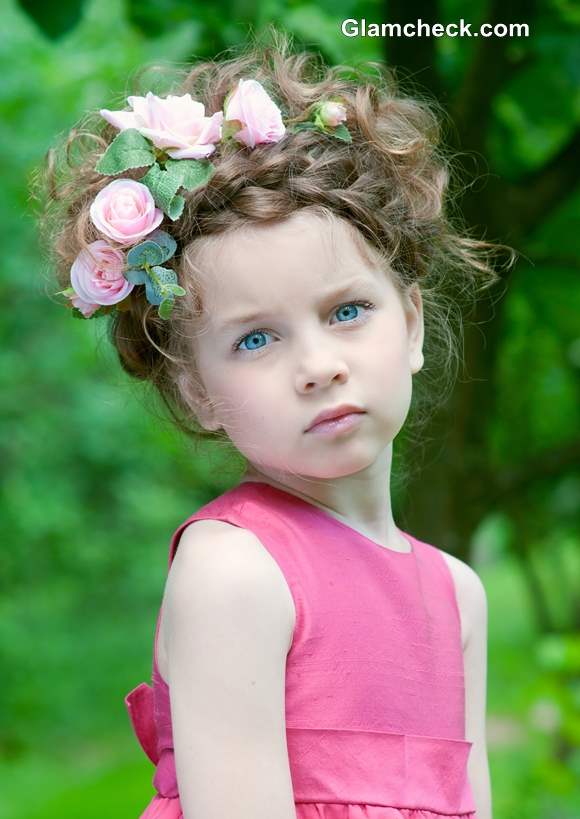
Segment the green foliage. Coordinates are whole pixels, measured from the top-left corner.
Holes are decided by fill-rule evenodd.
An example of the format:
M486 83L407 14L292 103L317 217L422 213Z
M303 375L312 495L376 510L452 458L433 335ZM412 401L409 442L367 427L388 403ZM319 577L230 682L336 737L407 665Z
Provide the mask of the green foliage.
M128 268L124 274L126 279L130 282L136 285L141 285L147 283L149 279L147 271L143 268Z
M179 294L183 295L185 292L177 283L177 276L174 270L160 266L154 266L149 270L150 278L146 283L147 299L151 304L160 305L168 296Z
M182 187L192 191L204 184L210 179L216 169L208 160L166 160L164 169L157 163L153 165L146 175L139 180L149 188L158 207L175 222L182 214L185 202L183 196L177 195L177 191Z
M163 261L163 249L153 241L148 240L130 249L127 258L128 263L134 267L140 267L146 264L152 265L159 264Z
M333 135L337 138L343 141L348 142L352 142L352 138L349 131L344 124L339 124L333 131Z
M175 252L177 245L174 239L166 232L159 229L150 234L150 238L132 247L127 254L127 261L129 266L125 273L125 277L132 283L136 285L145 285L147 299L151 304L159 306L159 316L165 320L170 317L174 303L174 297L185 295L186 290L177 284L177 275L173 269L162 267L161 263L169 259ZM92 315L97 315L101 310Z
M104 175L116 175L130 169L153 165L155 159L155 152L151 143L137 129L129 128L119 132L95 166L96 171Z
M45 34L52 38L59 38L77 26L82 16L83 4L82 0L60 0L59 5L48 4L39 0L17 0L20 6L38 25Z
M157 229L149 235L148 240L153 241L162 248L162 255L159 261L155 262L156 264L160 264L166 261L173 256L177 248L177 244L174 238L169 234L161 229Z
M292 126L290 130L294 131L309 130L317 130L330 135L345 142L352 142L352 138L347 128L342 124L332 128L325 127L322 122L318 121L307 121L298 123Z

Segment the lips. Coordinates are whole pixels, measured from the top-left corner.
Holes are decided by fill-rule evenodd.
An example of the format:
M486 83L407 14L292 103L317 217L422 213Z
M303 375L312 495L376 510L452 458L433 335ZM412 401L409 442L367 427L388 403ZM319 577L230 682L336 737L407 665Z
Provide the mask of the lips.
M308 431L321 422L342 417L342 416L354 413L363 413L364 411L359 406L343 404L337 407L325 410L318 414L305 431Z

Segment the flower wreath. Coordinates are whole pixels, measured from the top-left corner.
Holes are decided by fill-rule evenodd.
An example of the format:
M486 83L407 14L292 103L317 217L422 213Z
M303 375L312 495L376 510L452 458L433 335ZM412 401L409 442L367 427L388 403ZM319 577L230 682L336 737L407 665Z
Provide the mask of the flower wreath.
M80 318L96 318L111 311L129 309L129 296L135 285L145 285L146 300L158 307L158 315L165 320L170 316L176 296L185 295L173 269L163 266L175 253L177 244L173 237L159 227L166 215L173 223L181 216L186 199L177 192L182 188L192 191L207 183L216 168L207 158L216 150L216 143L233 139L251 149L260 144L277 142L287 133L311 128L350 143L353 138L345 125L346 107L339 99L333 98L313 104L306 114L284 123L280 110L258 81L240 79L236 88L224 100L224 110L207 117L202 103L192 99L191 95L159 97L150 92L145 96L129 96L127 100L133 111L100 110L100 115L120 131L94 167L97 172L106 176L115 176L129 169L144 167L150 168L139 181L123 178L113 180L98 193L90 207L90 219L105 239L95 240L79 253L70 270L71 286L55 294L65 296L74 316Z

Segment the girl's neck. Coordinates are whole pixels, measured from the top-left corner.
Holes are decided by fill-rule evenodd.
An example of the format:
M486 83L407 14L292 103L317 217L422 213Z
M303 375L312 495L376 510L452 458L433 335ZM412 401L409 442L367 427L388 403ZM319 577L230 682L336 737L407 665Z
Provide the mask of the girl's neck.
M255 481L262 482L297 496L318 507L377 543L396 550L408 551L408 542L401 536L393 519L390 495L390 472L392 457L392 442L383 452L376 462L360 472L332 479L304 478L298 475L278 472L263 467L259 468L249 463L240 483Z

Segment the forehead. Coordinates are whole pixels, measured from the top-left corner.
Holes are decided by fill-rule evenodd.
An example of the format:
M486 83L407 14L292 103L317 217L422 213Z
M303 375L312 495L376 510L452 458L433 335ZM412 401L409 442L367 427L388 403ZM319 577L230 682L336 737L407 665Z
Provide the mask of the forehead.
M328 218L306 211L299 211L290 218L280 222L248 226L226 234L208 238L202 246L198 262L203 274L203 304L207 319L218 324L221 318L247 309L280 310L290 301L325 292L355 278L375 282L385 279L385 274L380 268L380 261L358 232L342 219Z

